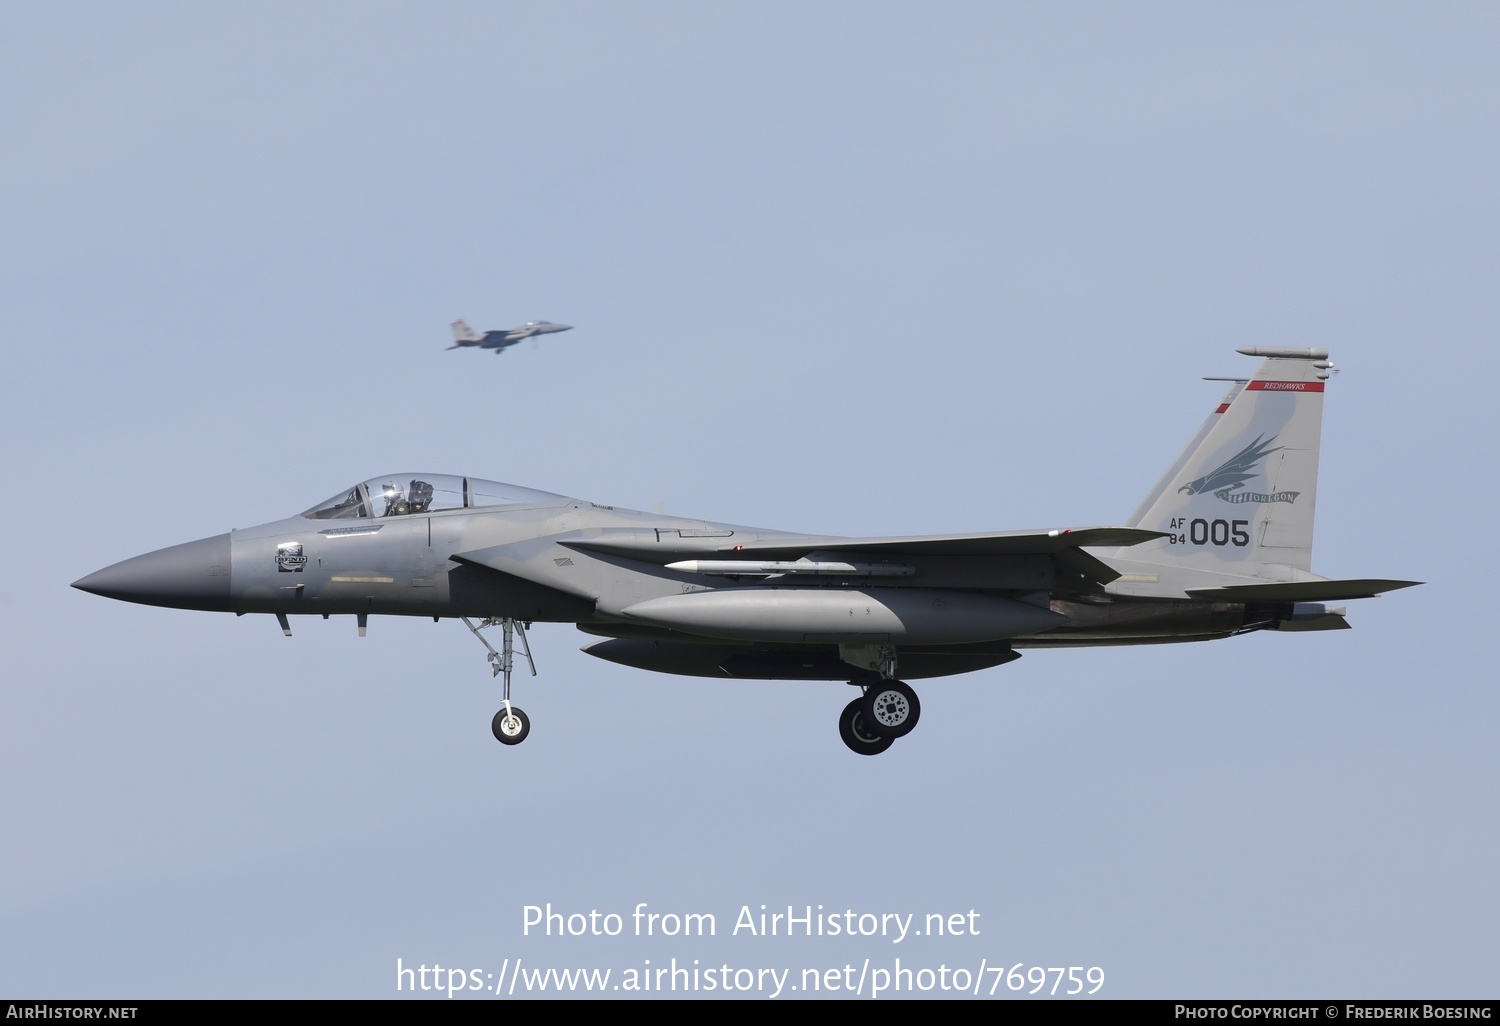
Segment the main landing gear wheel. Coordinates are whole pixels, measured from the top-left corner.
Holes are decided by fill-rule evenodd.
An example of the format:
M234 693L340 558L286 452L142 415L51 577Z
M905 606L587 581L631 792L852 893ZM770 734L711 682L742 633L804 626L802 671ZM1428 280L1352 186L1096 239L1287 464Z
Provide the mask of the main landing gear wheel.
M866 700L863 696L850 702L841 713L839 720L839 729L841 738L849 749L861 755L877 755L887 750L894 742L893 738L881 736L870 731L866 726L864 705Z
M530 725L529 719L520 708L512 706L508 710L503 708L497 712L492 721L492 731L496 739L505 745L518 745L529 735Z
M916 726L920 716L920 706L915 690L900 680L886 680L870 686L862 700L864 707L864 717L868 731L883 737L894 739L905 736Z

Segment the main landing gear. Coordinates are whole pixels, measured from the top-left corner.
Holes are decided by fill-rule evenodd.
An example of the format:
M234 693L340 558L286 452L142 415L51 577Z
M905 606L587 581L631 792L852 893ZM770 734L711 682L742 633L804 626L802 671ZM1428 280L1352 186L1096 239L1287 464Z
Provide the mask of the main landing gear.
M920 704L914 690L904 682L891 679L872 684L851 683L863 688L863 694L849 703L839 717L839 735L849 749L861 755L877 755L887 750L897 739L906 735L916 726L920 716Z
M488 618L477 626L466 616L461 620L489 652L487 657L492 669L492 676L503 676L503 690L502 707L492 719L492 731L496 739L505 745L517 745L526 739L530 730L529 718L520 708L512 705L510 699L511 678L513 670L515 639L519 637L521 648L528 661L533 677L537 672L526 635L527 623L510 618ZM498 652L481 633L482 628L501 625L503 633L502 648Z

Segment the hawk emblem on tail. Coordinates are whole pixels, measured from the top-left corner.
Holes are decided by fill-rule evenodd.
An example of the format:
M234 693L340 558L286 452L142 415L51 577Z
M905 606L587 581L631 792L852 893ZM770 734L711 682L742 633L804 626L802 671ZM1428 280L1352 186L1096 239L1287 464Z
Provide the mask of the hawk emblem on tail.
M1209 473L1179 488L1179 492L1193 495L1219 489L1233 490L1242 487L1243 483L1256 475L1258 462L1281 447L1271 447L1277 436L1266 439L1262 435L1231 458Z

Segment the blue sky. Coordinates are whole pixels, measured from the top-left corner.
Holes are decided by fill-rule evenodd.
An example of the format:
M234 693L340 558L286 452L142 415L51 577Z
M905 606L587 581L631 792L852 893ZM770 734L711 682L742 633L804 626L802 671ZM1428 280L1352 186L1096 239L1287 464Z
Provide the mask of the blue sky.
M0 38L0 318L10 363L0 393L12 498L2 513L12 578L0 618L8 664L0 714L0 994L15 997L397 997L397 962L499 973L503 965L637 969L676 960L742 968L1100 966L1105 997L1494 997L1500 843L1485 530L1495 507L1500 15L1488 4L524 4L22 3ZM70 590L70 581L128 555L292 514L358 480L402 469L471 474L624 506L797 531L884 535L1108 524L1122 522L1222 393L1200 376L1246 372L1242 345L1327 346L1341 371L1328 388L1314 569L1328 576L1412 578L1428 585L1351 606L1352 632L1247 637L1204 645L1040 652L994 670L921 684L922 727L878 760L851 756L834 729L847 687L660 677L587 658L573 627L539 624L531 637L541 675L517 684L534 729L525 746L503 750L488 734L498 695L478 644L452 621L307 622L286 640L271 619L133 607ZM740 908L977 915L978 935L889 939L732 935ZM544 937L522 929L528 904L569 912L714 914L715 937ZM545 317L578 328L495 356L443 350L455 317L488 329Z

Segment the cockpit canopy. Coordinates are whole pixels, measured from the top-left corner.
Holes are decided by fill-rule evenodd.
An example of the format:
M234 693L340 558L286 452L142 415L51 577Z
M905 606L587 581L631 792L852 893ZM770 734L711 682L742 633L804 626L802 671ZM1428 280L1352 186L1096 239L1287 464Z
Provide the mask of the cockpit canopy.
M516 505L555 505L567 501L564 496L508 484L473 478L450 475L416 473L389 475L368 480L340 493L302 513L304 518L322 520L391 517L446 510Z

